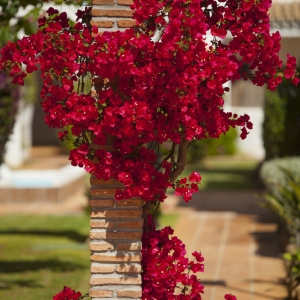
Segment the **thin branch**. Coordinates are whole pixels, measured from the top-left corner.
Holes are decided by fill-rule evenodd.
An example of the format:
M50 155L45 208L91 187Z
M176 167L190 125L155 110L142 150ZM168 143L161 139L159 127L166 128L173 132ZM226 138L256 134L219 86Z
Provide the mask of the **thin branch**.
M175 144L174 142L171 150L169 153L158 166L156 169L157 170L159 170L161 167L164 161L166 161L171 158L171 160L174 156L175 148L174 144Z
M177 162L175 167L171 173L170 176L170 181L173 182L177 179L177 177L181 174L185 167L186 163L186 159L188 148L191 142L185 139L183 139L182 143L179 145Z
M176 143L173 142L171 152L172 156L171 157L171 161L173 165L175 163L175 159L174 152L175 154Z
M153 214L153 221L151 231L153 231L156 219L160 205L161 202L159 200L155 208L155 210Z
M143 232L146 233L150 232L149 231L148 224L147 225L148 217L148 216L151 211L154 207L154 204L151 202L146 202L143 207L143 214L144 224L144 228Z

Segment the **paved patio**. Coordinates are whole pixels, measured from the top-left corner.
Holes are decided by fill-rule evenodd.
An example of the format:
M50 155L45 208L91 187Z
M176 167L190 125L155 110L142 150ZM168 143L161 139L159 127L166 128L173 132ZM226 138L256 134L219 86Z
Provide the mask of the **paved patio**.
M176 234L186 245L188 255L196 250L201 251L205 259L205 270L201 278L206 290L203 299L208 300L222 300L225 293L232 293L240 300L281 300L286 299L287 295L285 284L285 273L276 231L277 226L273 214L257 205L258 200L252 192L200 192L188 205L174 197L170 197L170 203L166 202L163 207L164 212L179 213L179 218L174 229Z

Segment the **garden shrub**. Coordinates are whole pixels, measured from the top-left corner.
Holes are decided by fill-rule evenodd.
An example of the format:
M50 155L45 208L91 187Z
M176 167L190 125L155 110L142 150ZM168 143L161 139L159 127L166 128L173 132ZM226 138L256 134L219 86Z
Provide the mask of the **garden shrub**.
M285 182L278 183L274 189L273 187L273 191L265 193L264 197L267 202L263 205L268 208L274 212L282 219L285 224L292 239L291 241L297 245L297 247L300 247L300 178L296 174L285 168L279 167L282 173L285 178Z
M300 86L295 86L286 80L283 80L281 84L277 88L275 92L266 91L265 98L264 114L265 116L263 124L263 141L266 153L266 159L268 160L273 158L280 157L300 155Z
M295 179L300 179L300 157L289 157L285 158L280 158L269 160L271 161L264 162L260 170L260 177L268 191L273 194L279 197L278 187L283 187L287 185L287 178L282 169L286 169L295 174Z
M263 142L265 150L265 155L267 160L273 158L280 156L280 149L282 146L284 139L284 125L286 110L285 103L283 99L277 93L266 90L265 95L264 117L263 128Z
M265 193L264 196L265 201L262 205L275 213L280 219L279 233L282 242L282 235L285 235L284 247L287 252L283 255L285 262L287 273L287 284L289 299L298 299L300 280L300 171L299 173L300 160L299 156L294 158L284 159L276 159L264 164L262 170L262 178L269 188L269 192Z

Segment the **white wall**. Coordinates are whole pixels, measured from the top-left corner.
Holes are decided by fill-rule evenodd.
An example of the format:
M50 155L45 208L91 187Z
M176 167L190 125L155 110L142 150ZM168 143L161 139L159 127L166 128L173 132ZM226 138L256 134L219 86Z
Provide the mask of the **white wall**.
M238 138L237 141L238 152L241 153L246 154L260 160L264 159L265 155L265 151L263 146L262 133L262 125L264 118L264 113L262 107L232 107L231 110L233 113L237 113L239 115L247 114L250 116L250 120L253 124L253 128L250 132L245 140Z
M32 133L31 131L34 108L33 104L26 104L21 100L19 104L18 112L12 134L10 136L8 141L6 145L6 150L4 158L4 162L9 166L13 168L16 168L21 166L26 158L28 158L31 146L32 146Z

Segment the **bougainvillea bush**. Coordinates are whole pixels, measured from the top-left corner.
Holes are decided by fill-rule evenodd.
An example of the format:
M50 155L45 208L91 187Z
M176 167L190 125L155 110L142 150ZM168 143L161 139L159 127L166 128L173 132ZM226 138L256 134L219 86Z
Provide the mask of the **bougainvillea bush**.
M171 188L187 202L191 200L193 193L197 192L201 176L194 172L189 177L178 179L185 166L187 152L191 143L209 137L217 138L231 127L241 127L241 139L245 139L252 126L248 115L239 116L223 110L225 88L224 83L238 79L251 80L254 84L274 90L284 77L291 79L295 85L299 82L295 58L288 56L285 70L282 70L282 62L279 58L280 36L278 32L271 34L268 12L272 0L154 0L148 1L134 0L132 7L138 28L123 31L98 33L98 29L88 25L90 9L78 11L76 24L71 27L66 14L50 8L47 15L39 20L39 32L14 43L9 43L1 50L1 68L9 71L14 83L22 85L27 74L40 68L43 80L42 97L42 107L46 113L45 122L51 127L60 128L59 138L63 140L67 138L69 128L75 138L74 149L69 153L72 165L82 167L100 179L115 178L125 185L124 189L116 191L115 200L138 197L144 200L145 220L150 210L154 209L154 218L160 202L165 201L167 188ZM203 288L195 274L203 271L202 254L194 252L194 262L185 258L185 247L179 239L171 236L172 229L155 230L154 221L145 223L143 242L143 299L201 299ZM93 145L106 145L108 140L112 142L112 152ZM169 144L167 155L162 158L160 148ZM90 82L94 83L94 90L86 92L85 86ZM154 266L166 271L158 276ZM179 294L174 290L177 284L183 286ZM243 64L248 64L248 72L241 72ZM230 42L224 43L224 37L231 36ZM233 295L227 294L225 299L235 299ZM207 38L208 32L212 37L212 41Z

